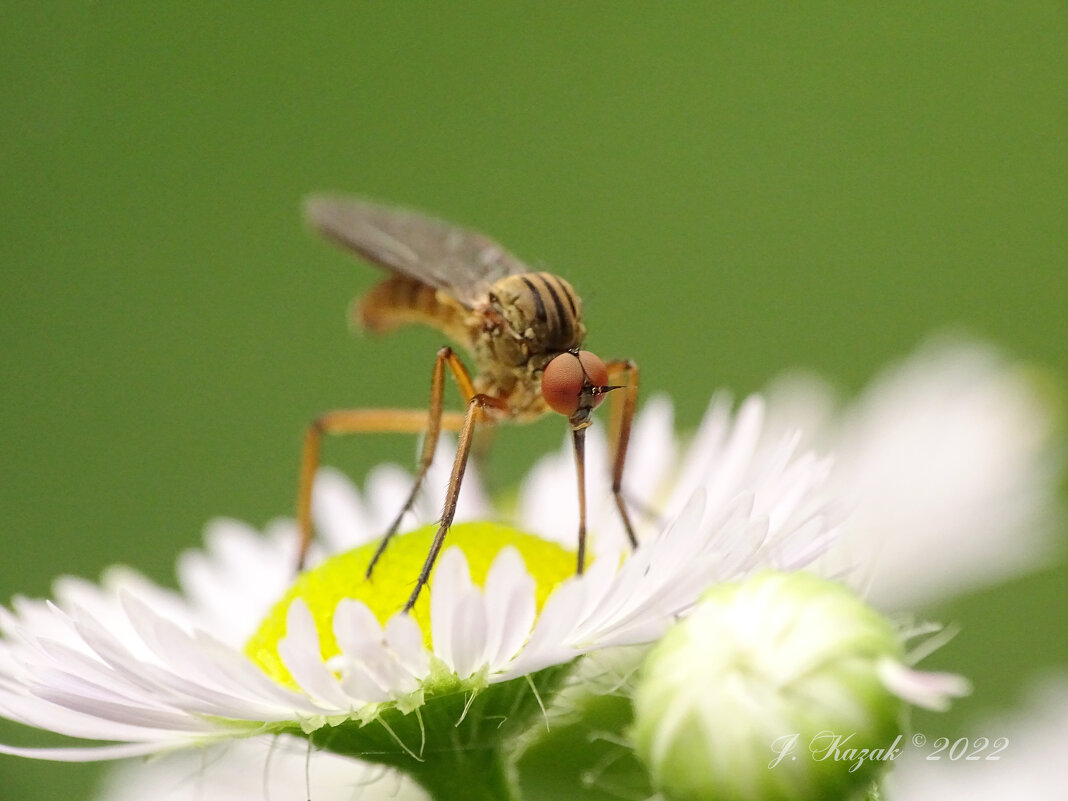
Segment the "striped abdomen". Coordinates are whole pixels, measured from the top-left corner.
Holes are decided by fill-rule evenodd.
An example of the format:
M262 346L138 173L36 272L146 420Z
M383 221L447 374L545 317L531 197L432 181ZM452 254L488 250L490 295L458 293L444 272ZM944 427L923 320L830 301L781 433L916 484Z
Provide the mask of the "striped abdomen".
M373 287L353 305L352 318L360 327L375 333L384 333L406 324L422 324L436 328L460 343L467 344L468 330L464 324L465 310L454 300L432 287L402 275L394 275Z

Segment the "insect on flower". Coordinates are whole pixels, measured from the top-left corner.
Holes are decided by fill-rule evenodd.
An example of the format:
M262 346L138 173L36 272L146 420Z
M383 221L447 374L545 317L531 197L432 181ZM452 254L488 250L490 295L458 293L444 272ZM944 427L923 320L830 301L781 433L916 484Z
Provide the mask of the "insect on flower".
M385 332L405 324L419 323L433 327L470 352L477 370L473 377L450 346L440 348L433 365L429 409L362 409L330 411L313 420L305 436L298 493L299 564L302 568L312 538L311 495L323 435L379 432L426 433L412 491L384 536L366 571L368 578L414 500L432 462L441 428L460 432L439 527L405 611L411 610L427 580L454 516L476 425L491 426L503 421L528 422L552 410L567 417L573 437L579 503L577 572L582 573L585 562L586 517L584 436L593 411L610 391L610 424L612 487L616 505L632 546L637 543L620 487L638 388L638 367L630 360L604 362L581 347L587 331L581 317L581 302L568 282L552 273L534 271L485 235L416 212L340 195L311 195L304 204L309 224L326 238L391 273L353 306L357 323L373 332ZM463 414L443 411L446 368L452 374L467 406Z

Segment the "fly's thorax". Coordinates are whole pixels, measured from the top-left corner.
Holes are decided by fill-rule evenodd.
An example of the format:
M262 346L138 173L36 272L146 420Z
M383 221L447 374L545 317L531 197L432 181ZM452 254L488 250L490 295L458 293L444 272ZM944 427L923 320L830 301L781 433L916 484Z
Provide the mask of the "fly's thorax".
M474 381L476 391L496 397L506 402L508 410L504 418L519 421L530 421L540 417L549 411L541 390L541 376L545 365L552 357L548 355L534 357L524 365L514 366L505 365L499 362L484 363L480 364L480 370ZM486 413L492 418L496 413L490 409Z
M503 324L494 344L497 358L508 363L518 365L527 363L531 358L550 353L557 353L581 346L586 330L581 320L581 302L568 282L552 273L538 272L506 276L493 283L488 294L488 317L500 320Z

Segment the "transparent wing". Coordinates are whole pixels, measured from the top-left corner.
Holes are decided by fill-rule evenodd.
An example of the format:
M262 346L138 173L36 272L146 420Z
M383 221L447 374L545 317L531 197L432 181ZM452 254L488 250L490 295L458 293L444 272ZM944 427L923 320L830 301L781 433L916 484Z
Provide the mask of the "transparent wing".
M304 202L305 218L321 235L377 265L402 274L434 287L446 290L462 303L469 306L485 293L488 286L501 277L531 271L529 267L484 234L448 223L418 212L379 204L350 196L325 194L309 196Z

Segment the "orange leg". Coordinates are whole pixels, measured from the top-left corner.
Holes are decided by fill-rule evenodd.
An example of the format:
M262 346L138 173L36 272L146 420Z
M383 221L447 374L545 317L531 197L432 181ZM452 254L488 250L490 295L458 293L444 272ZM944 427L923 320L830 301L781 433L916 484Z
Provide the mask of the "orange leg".
M611 361L606 365L610 383L620 385L620 390L609 394L610 411L609 425L610 457L612 468L612 490L615 502L632 547L637 547L637 541L622 492L622 479L633 419L636 410L639 379L639 371L635 362L628 360Z
M576 574L580 575L584 572L587 528L586 499L585 472L585 428L572 429L573 442L576 467L579 515Z
M313 536L311 517L311 496L314 477L320 462L321 441L324 434L335 435L363 433L426 433L416 479L407 500L383 538L367 570L368 576L406 513L411 507L435 454L438 438L442 428L454 431L461 430L468 415L443 411L444 371L447 364L467 402L476 395L469 374L459 358L447 347L443 347L436 356L432 378L429 410L372 409L342 410L325 413L312 422L305 435L300 471L297 507L297 517L300 536L297 567L302 570Z
M475 424L483 418L483 410L490 407L507 411L507 405L499 399L481 394L475 394L468 402L466 414L459 434L457 451L449 481L446 497L438 529L414 589L403 610L406 614L414 606L422 589L428 581L431 571L444 542L445 537L454 519L460 488L470 453Z

